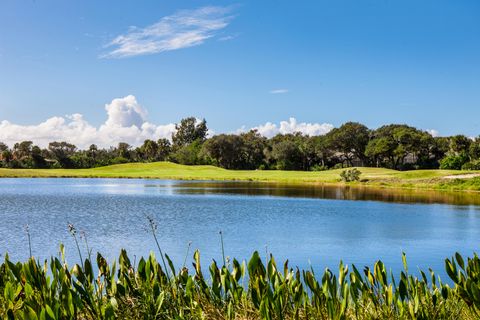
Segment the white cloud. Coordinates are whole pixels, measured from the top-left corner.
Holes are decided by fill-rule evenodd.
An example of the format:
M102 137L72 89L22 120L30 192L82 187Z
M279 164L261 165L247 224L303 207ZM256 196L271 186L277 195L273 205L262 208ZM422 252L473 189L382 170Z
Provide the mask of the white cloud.
M113 99L110 103L105 105L107 118L105 122L97 127L86 121L82 115L77 113L61 117L55 116L35 125L23 125L15 124L5 120L0 122L0 141L12 146L17 142L29 140L42 147L47 147L49 142L58 141L66 141L74 144L82 150L93 144L106 148L116 145L120 142L126 142L134 146L139 146L147 139L171 138L172 133L176 131L174 123L159 125L147 121L147 111L137 101L134 95L129 95L122 98ZM254 128L263 136L271 137L277 134L285 134L299 132L311 136L327 134L334 126L327 123L298 123L296 119L292 117L287 121L282 121L278 124L267 122ZM247 127L243 126L234 132L238 134L247 131ZM213 130L209 129L208 137L217 133Z
M215 36L216 32L227 27L233 16L229 15L231 7L208 6L193 10L182 10L172 15L163 17L157 22L144 28L131 27L127 33L116 37L112 41L105 46L112 49L107 53L102 55L103 58L120 58L159 53L161 52L181 49L199 45L205 42L206 40Z
M108 119L106 123L107 126L114 126L127 127L134 126L141 127L145 120L146 116L146 112L138 103L134 95L129 95L123 98L117 98L113 100L110 104L106 104L105 107L108 115Z
M306 123L304 122L298 123L295 118L291 117L288 121L281 121L279 125L269 122L266 123L253 128L251 129L256 129L260 134L266 137L272 137L278 134L285 134L299 132L310 136L314 136L326 134L334 128L333 124L323 123Z
M290 91L287 89L282 88L280 89L274 89L268 92L271 94L282 94L287 93Z
M113 99L110 104L104 105L107 112L107 120L97 128L86 121L81 114L74 114L63 117L52 117L37 125L21 125L15 124L5 121L0 122L0 141L8 144L11 146L18 141L30 140L42 147L46 147L50 141L66 141L74 144L80 148L86 148L91 144L96 144L101 147L107 147L115 145L119 142L126 142L135 146L142 144L145 139L171 138L171 134L175 132L175 124L157 125L150 123L146 121L146 111L138 103L136 99L132 94L123 98Z
M270 137L274 136L279 133L279 131L277 125L270 122L268 122L266 123L253 128L251 128L257 130L261 135L266 137Z
M428 129L427 132L431 134L433 137L437 137L440 136L439 131L438 131L434 129Z

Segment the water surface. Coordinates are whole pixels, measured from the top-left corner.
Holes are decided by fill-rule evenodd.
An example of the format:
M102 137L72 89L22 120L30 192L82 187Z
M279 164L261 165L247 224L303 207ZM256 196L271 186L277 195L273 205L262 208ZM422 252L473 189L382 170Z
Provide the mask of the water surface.
M457 251L468 254L478 250L480 235L480 198L478 194L380 190L314 186L298 186L241 182L203 182L130 179L0 179L0 253L8 252L13 259L25 259L29 255L24 225L29 224L35 257L43 258L57 254L59 242L66 244L68 260L73 262L78 260L72 239L67 231L67 223L73 223L79 231L85 231L88 241L94 252L99 251L109 258L116 257L122 247L133 256L147 255L151 250L156 251L154 240L148 232L147 215L158 223L158 236L163 250L169 254L178 265L182 263L189 243L200 250L205 264L212 259L221 260L220 229L224 234L226 254L241 259L248 258L254 250L273 253L278 261L289 258L292 266L308 267L311 263L317 271L327 267L336 268L340 259L361 266L371 264L379 258L396 271L401 267L401 252L406 251L412 269L432 267L436 270L443 270L443 259Z

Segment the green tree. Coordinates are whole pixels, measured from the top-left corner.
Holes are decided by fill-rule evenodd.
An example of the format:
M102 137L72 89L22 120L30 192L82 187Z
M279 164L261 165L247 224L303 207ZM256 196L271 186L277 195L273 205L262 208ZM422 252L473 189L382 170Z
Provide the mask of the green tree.
M328 165L333 164L333 160L334 150L333 151L330 141L329 143L329 138L325 135L321 135L319 136L315 136L310 138L310 140L313 145L315 155L315 159L314 164L320 165L321 167L326 168Z
M297 170L301 169L303 161L302 153L298 145L292 135L278 135L272 140L271 153L271 157L274 159L276 168L282 170Z
M239 169L245 167L246 159L246 155L244 141L240 136L231 134L230 135L222 134L221 135L217 135L207 140L202 147L202 153L214 161L213 162L221 167L229 169Z
M468 158L466 154L465 153L461 153L459 154L450 154L440 160L440 169L459 170L463 167L462 166L468 162Z
M175 149L179 148L192 143L195 141L205 142L208 130L206 120L197 121L197 119L193 117L183 118L180 123L175 125L176 131L172 136L173 145Z
M8 167L12 157L12 154L9 148L5 143L1 142L0 143L0 166L3 167Z
M366 156L370 157L377 168L378 167L383 166L386 159L390 159L391 167L395 167L394 151L396 147L396 144L392 137L386 136L380 136L373 139L367 144L365 152Z
M95 163L97 158L98 152L98 148L96 144L91 144L88 149L87 152L88 157Z
M434 166L438 169L440 160L443 159L448 152L449 150L449 138L447 137L434 137L433 140L433 147L431 151L432 156L432 160L436 165Z
M131 150L132 146L129 144L125 142L120 142L117 147L116 150L116 156L119 157L129 160L131 159Z
M470 148L473 141L467 137L463 135L456 135L448 138L448 150L445 157L440 160L440 169L452 169L459 170L466 164L470 161Z
M312 137L300 135L298 138L299 147L302 158L302 167L301 169L306 171L311 170L312 167L318 165L323 165L324 161L320 155L319 150L318 139L315 139ZM326 138L323 135L322 138Z
M139 153L141 154L144 161L156 161L157 157L158 147L157 143L153 140L147 139L139 149Z
M31 157L32 148L33 146L33 142L31 141L23 141L19 143L15 143L13 149L13 157L19 161L23 161Z
M65 142L51 142L48 146L49 152L53 159L55 159L60 167L65 168L70 168L74 167L74 162L69 158L74 155L76 150L77 149L75 145Z
M434 158L432 155L435 145L435 141L429 133L406 125L390 124L379 128L372 133L371 138L365 150L365 155L369 157L376 166L385 166L396 169L404 169L409 166L415 165L430 166ZM407 157L410 158L408 165L406 162Z
M471 160L475 160L480 159L480 136L479 136L472 141L469 148L469 156Z
M356 158L362 161L363 165L367 165L367 158L365 155L365 150L369 140L370 131L365 125L355 122L348 122L337 128L335 128L327 134L330 141L331 145L337 152L341 153L349 165L353 164L353 159Z
M7 167L11 167L11 161L13 160L13 156L12 152L8 149L7 149L3 151L2 151L0 155L1 160L2 162L2 166Z
M9 149L8 145L4 144L6 143L0 142L0 153L6 150L10 150Z
M265 156L264 152L267 146L267 139L259 134L257 130L251 130L248 132L240 134L240 137L243 141L244 165L243 169L255 169L259 168L265 164Z
M172 151L172 147L170 142L168 139L162 138L157 141L157 160L159 161L163 161L167 160Z
M9 148L5 143L1 142L0 143L0 167L8 166L9 158L10 155Z
M183 146L179 148L174 152L170 156L170 158L173 162L186 165L204 164L205 162L200 152L202 147L202 143L199 139L189 144Z
M96 166L97 164L93 162L91 158L89 156L87 151L78 151L69 157L69 159L71 163L71 167L78 168L90 168Z
M470 146L472 142L472 140L467 137L463 135L457 135L450 137L450 153L453 154L458 155L463 153L468 154Z
M37 168L45 168L48 166L46 161L44 157L44 153L42 152L41 148L37 146L33 146L31 152L32 167Z

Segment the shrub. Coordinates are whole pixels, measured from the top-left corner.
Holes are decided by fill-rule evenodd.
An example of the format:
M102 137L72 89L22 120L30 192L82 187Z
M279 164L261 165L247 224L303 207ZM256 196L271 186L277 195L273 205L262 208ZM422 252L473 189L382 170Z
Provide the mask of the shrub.
M120 164L128 163L129 161L129 160L123 157L116 157L112 159L111 158L110 163L111 165Z
M345 165L342 163L338 163L336 164L331 168L333 169L337 169L346 168L349 166L345 164Z
M480 170L480 159L478 160L474 160L466 163L462 165L461 169L464 170Z
M357 169L355 168L353 168L351 169L344 170L340 173L340 177L342 181L346 182L359 181L360 179L361 172Z
M466 154L462 153L458 155L449 155L440 160L440 169L447 169L460 170L464 164L468 161L468 158Z
M200 153L202 145L202 143L199 139L189 144L181 147L170 155L169 160L176 163L187 165L191 165L204 164L205 160L204 156Z
M317 164L311 167L311 171L324 171L328 170L328 167L324 165L321 165Z

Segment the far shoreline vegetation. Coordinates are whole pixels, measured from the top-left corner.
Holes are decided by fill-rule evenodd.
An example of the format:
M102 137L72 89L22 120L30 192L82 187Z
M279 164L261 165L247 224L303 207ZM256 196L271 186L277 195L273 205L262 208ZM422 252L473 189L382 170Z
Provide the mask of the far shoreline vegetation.
M475 170L480 170L480 137L470 138L463 135L444 137L433 137L430 133L402 124L386 125L374 130L355 122L348 122L324 135L310 136L299 133L289 134L279 134L271 138L262 137L256 130L238 134L223 134L207 137L208 131L206 121L192 117L183 119L176 126L176 131L170 139L147 140L140 146L135 148L124 142L108 149L102 149L93 144L87 150L80 150L73 144L66 142L52 142L44 149L34 145L32 141L17 142L12 149L0 141L0 177L88 177L111 178L152 178L194 180L238 180L295 183L314 183L337 184L341 183L340 175L348 168L357 167L360 173L350 184L366 186L480 191L480 178Z
M8 169L0 168L0 178L106 178L139 179L189 180L214 181L237 181L288 184L289 185L301 184L357 187L407 189L480 192L480 171L434 170L399 171L390 169L362 167L354 167L361 172L359 181L345 182L339 177L345 169L335 169L318 172L312 171L257 170L230 170L208 165L182 165L169 162L154 162L152 163L131 163L86 169Z

